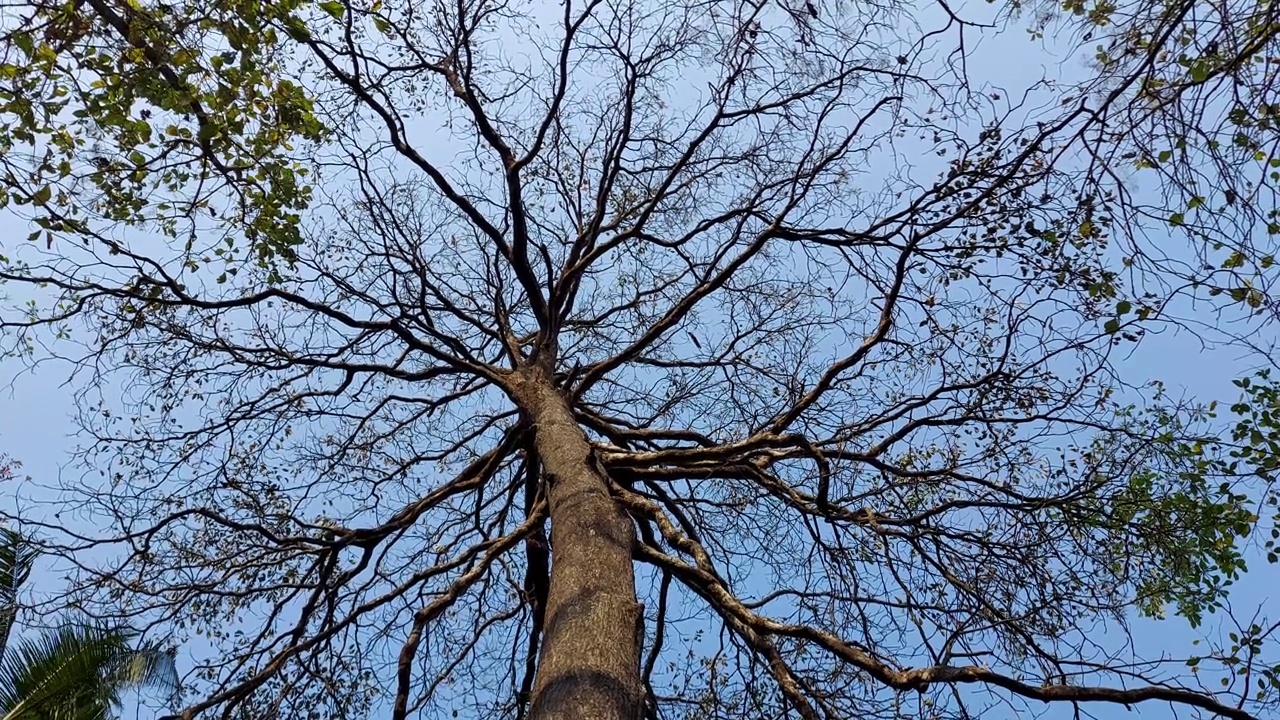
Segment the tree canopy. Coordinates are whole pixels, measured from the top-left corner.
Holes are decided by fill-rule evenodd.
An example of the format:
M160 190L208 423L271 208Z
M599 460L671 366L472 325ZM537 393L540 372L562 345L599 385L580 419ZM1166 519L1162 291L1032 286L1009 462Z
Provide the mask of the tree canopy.
M99 528L59 521L62 553L82 569L75 600L209 645L195 657L186 717L837 718L965 718L1062 706L1158 704L1240 720L1263 717L1280 703L1273 627L1253 622L1213 654L1144 657L1121 639L1135 617L1178 615L1195 626L1222 610L1258 536L1273 533L1277 392L1264 368L1220 411L1210 398L1185 398L1124 361L1161 335L1191 354L1212 343L1267 365L1275 317L1276 72L1280 8L1257 0L946 4L699 0L190 1L24 0L6 21L0 76L0 199L32 223L30 241L4 243L0 276L19 301L0 315L5 350L34 362L55 356L73 363L87 473L64 489Z

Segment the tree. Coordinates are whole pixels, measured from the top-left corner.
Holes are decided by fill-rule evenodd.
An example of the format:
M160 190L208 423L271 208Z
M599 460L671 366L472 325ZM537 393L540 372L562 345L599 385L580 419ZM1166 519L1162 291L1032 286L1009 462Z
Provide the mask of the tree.
M123 691L154 686L176 690L176 674L172 654L157 645L132 646L135 634L122 628L86 623L68 623L32 638L20 638L11 645L10 637L19 607L17 594L28 577L37 552L29 540L9 528L0 529L0 711L3 720L107 720L120 705ZM0 478L10 480L12 464L0 463Z
M87 467L108 469L66 489L114 527L65 533L62 553L82 566L81 598L207 641L201 695L184 717L974 717L990 704L1165 703L1252 719L1278 702L1275 688L1257 681L1270 631L1249 633L1248 661L1136 656L1090 629L1126 628L1136 612L1195 623L1224 608L1271 476L1247 447L1220 439L1212 405L1178 400L1115 361L1154 330L1189 330L1206 341L1257 345L1247 330L1184 313L1191 302L1260 324L1274 265L1266 233L1251 233L1274 178L1261 140L1220 142L1243 88L1270 98L1268 63L1280 28L1269 4L1218 13L1199 3L994 8L990 23L964 18L948 6L646 0L543 4L434 2L30 3L7 37L10 199L22 201L45 242L9 249L0 279L29 290L32 303L3 316L11 352L76 362ZM1068 50L1096 64L1079 78L1006 90L968 75L975 36L1010 42L1007 28L1081 37ZM1228 170L1232 147L1258 168L1249 190L1207 201L1204 173ZM1183 60L1212 24L1232 42L1219 42L1211 65ZM56 106L39 116L24 114L38 92ZM115 558L92 563L79 552L112 546ZM1186 143L1220 154L1223 165L1201 162ZM1164 154L1156 129L1187 141Z

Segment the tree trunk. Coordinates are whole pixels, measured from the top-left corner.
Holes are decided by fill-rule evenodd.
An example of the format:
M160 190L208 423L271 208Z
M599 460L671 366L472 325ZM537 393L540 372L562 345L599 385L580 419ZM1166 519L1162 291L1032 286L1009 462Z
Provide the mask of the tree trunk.
M643 692L639 669L641 605L637 603L632 558L634 525L609 494L603 471L593 456L587 438L547 374L539 369L528 369L514 384L513 393L534 424L534 442L546 475L551 527L551 569L542 646L531 701L529 720L589 719L594 720L639 720L643 710Z

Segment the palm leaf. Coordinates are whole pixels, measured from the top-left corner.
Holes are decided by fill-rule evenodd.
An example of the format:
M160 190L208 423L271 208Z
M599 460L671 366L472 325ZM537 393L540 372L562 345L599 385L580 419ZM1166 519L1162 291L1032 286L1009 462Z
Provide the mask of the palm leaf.
M33 562L38 553L35 547L25 538L16 531L8 528L0 528L0 656L4 653L19 608L17 596L20 588L29 576Z
M87 623L69 624L11 644L9 639L19 607L17 594L29 576L37 551L34 545L17 531L0 527L0 698L0 720L107 720L119 706L123 691L155 686L177 693L178 681L173 654L155 645L132 646L136 633L121 627Z
M0 663L0 720L107 720L120 705L122 691L150 686L176 691L178 682L172 654L156 646L132 647L133 633L123 629L87 624L68 624L30 639L24 639L14 645Z

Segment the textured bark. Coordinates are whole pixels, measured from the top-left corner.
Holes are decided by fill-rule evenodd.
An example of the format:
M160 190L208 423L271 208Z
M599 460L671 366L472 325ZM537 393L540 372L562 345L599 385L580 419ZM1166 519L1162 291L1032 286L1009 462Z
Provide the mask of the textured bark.
M529 720L552 720L588 718L592 720L637 720L643 711L643 692L639 669L641 607L636 601L632 551L634 528L631 521L609 493L605 477L569 407L544 373L535 369L524 374L512 390L534 424L534 442L547 479L551 524L551 573L546 605L544 634L530 708Z

